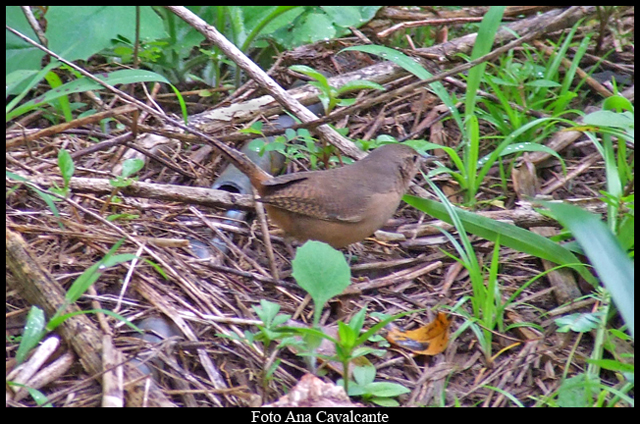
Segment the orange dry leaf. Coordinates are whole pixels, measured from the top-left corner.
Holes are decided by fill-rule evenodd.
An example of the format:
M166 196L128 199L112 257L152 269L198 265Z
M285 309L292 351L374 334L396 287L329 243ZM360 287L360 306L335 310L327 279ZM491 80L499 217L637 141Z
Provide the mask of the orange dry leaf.
M435 355L444 351L448 342L450 321L443 312L439 312L435 320L423 327L411 331L403 332L396 328L392 328L387 335L386 338L389 342L416 353L424 355Z

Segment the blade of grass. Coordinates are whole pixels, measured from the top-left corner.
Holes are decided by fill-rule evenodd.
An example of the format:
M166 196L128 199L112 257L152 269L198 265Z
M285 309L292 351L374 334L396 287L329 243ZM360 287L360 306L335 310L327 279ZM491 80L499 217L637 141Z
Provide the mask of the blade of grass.
M433 77L433 75L412 58L396 50L383 46L371 45L365 46L355 46L346 48L340 51L359 51L376 55L393 62L399 66L423 80ZM462 120L453 100L441 82L437 81L429 85L434 93L440 98L450 111L454 119L461 130L464 128Z
M484 16L479 29L470 60L474 60L487 54L491 49L497 32L501 22L505 7L503 6L492 6ZM470 69L467 84L465 106L465 112L467 116L473 115L475 107L477 94L487 63L485 62Z
M587 281L595 285L597 281L576 256L570 251L562 246L543 237L518 227L478 215L455 207L456 212L460 218L468 232L492 241L496 241L499 234L501 245L559 264L571 266ZM435 201L407 195L402 198L407 203L428 214L448 223L453 223L444 206Z
M610 292L612 297L628 327L633 338L634 335L634 267L633 263L622 249L616 238L598 216L571 205L561 203L539 202L548 207L560 222L569 229L585 252L605 286Z

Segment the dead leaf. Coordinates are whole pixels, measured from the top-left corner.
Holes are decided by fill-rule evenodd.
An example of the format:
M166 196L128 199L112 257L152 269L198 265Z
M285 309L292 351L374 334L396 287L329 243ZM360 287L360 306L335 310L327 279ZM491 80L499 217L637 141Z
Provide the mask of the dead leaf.
M443 312L439 312L435 320L427 325L417 329L405 332L400 331L396 328L392 328L387 335L386 338L389 342L418 354L433 356L444 351L448 343L449 331L449 327L451 322Z

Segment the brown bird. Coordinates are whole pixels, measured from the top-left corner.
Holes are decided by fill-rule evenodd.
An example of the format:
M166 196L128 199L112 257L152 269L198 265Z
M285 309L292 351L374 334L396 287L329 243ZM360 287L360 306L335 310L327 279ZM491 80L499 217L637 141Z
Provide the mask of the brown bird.
M303 242L307 240L317 240L325 242L338 249L368 237L384 225L395 212L412 179L418 170L420 156L411 146L398 144L384 145L376 149L363 159L353 164L328 170L302 172L274 177L255 165L242 154L220 143L220 148L236 167L246 174L258 192L270 218L291 237Z

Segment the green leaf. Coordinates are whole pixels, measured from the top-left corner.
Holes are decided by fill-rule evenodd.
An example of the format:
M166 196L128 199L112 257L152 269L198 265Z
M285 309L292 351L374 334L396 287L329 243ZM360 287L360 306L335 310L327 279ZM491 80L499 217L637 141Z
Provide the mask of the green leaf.
M48 206L56 218L60 219L60 215L58 210L51 195L48 194L34 187L28 186L30 188L39 195ZM23 182L30 182L28 179L16 174L6 170L6 176L12 179ZM59 219L58 224L60 228L65 229Z
M349 325L353 330L355 334L359 334L363 327L366 314L366 307L363 307L359 312L355 314L351 320L350 319Z
M12 386L21 387L27 390L34 400L36 404L40 406L44 405L50 408L54 406L49 403L49 399L41 392L38 390L23 384L16 383L12 381L6 381L7 385Z
M383 86L377 83L370 81L364 80L359 81L351 81L346 83L337 89L338 96L348 92L361 90L368 89L373 89L383 91L386 89Z
M596 270L600 278L612 297L630 331L634 337L634 265L622 248L613 234L597 215L592 214L580 208L562 203L539 202L550 209L554 216L570 231L582 248Z
M368 391L373 395L379 397L393 397L412 392L408 388L396 383L382 382L375 382L368 385L367 386Z
M68 187L70 180L74 173L74 163L69 152L65 149L60 149L58 156L58 165L60 170L66 187Z
M265 299L260 299L260 306L252 306L257 315L264 324L268 326L280 310L280 306L276 303L268 301Z
M570 331L581 333L587 332L597 328L601 320L601 314L597 313L577 313L565 316L556 319L554 323L559 327L557 331L563 333Z
M254 306L253 308L257 315L267 328L274 328L279 326L283 324L291 318L291 315L282 314L278 315L279 310L280 312L280 306L276 303L261 299L260 302L260 307ZM271 337L272 339L275 337Z
M271 324L272 327L277 327L286 323L292 316L288 314L282 314L275 316L272 321Z
M336 105L343 107L351 106L356 103L357 99L356 98L352 98L350 99L339 99L336 103Z
M511 144L504 149L500 154L501 157L510 154L521 152L544 152L550 155L554 156L562 162L562 157L554 150L544 145L539 144L535 143L525 142L519 143ZM480 160L481 164L485 162L485 158Z
M399 51L384 46L372 45L358 46L348 47L340 51L359 51L379 56L384 59L390 60L399 66L423 80L433 77L433 75L412 58ZM439 80L430 84L430 87L449 109L460 129L463 129L462 120L456 107L454 102L448 92Z
M68 96L62 96L54 102L54 107L64 115L66 121L69 122L73 120L73 117L71 111L71 105ZM62 86L62 81L58 75L54 72L50 72L45 75L46 80L52 89L55 89Z
M7 75L19 70L31 70L40 71L42 64L42 59L45 54L43 51L28 43L12 33L6 30L5 43L5 70ZM17 6L5 6L5 13L6 25L11 27L32 40L37 40L37 37L32 27L29 23L21 7ZM17 94L17 91L6 91L6 95L12 95ZM9 79L5 81L9 86ZM21 85L20 90L25 89Z
M350 351L355 345L356 339L358 334L350 327L346 324L339 320L338 325L338 334L340 342L340 346L344 348L346 351Z
M304 65L293 65L288 68L291 70L308 76L315 79L322 86L318 86L319 89L323 89L327 92L330 88L327 78L323 74L316 70L308 66Z
M524 229L475 214L455 207L455 210L463 224L466 231L491 241L496 241L499 235L501 245L562 265L569 265L591 284L595 284L596 280L575 255L562 246L544 237ZM448 223L452 222L444 206L438 202L409 195L404 195L403 200L407 203L432 216Z
M590 395L593 391L597 389L597 381L590 379L588 375L583 373L568 379L563 382L558 390L558 405L564 407L582 407L593 406L593 402Z
M69 290L66 295L67 300L71 303L77 301L92 284L95 283L102 274L99 270L101 266L101 261L93 265L84 271L74 282Z
M634 115L628 112L618 113L607 110L600 110L586 115L583 119L583 123L586 125L591 125L595 126L619 128L625 130L634 128Z
M29 312L20 344L16 353L16 360L18 364L21 364L29 353L41 340L45 333L45 319L44 312L36 306L32 306Z
M608 110L620 112L623 110L632 111L634 110L633 104L629 100L624 97L619 95L615 95L608 98L604 100L603 105L602 104L603 109Z
M618 240L623 250L627 251L634 246L635 232L635 215L625 215L622 219L619 226L618 235Z
M35 70L20 69L15 71L14 71L6 76L6 95L14 95L19 93L18 88L21 84L26 83L39 72Z
M497 32L501 22L505 7L503 6L491 6L483 18L476 38L470 59L474 60L490 52ZM475 66L469 70L467 81L466 97L465 102L465 112L467 116L473 115L476 103L476 99L481 79L484 74L487 63L485 62Z
M342 49L339 53L345 51L359 51L379 56L384 59L389 60L421 79L427 79L433 76L430 72L425 69L419 62L399 51L385 46L375 45L365 45L361 46L353 46Z
M347 28L351 26L358 27L364 23L360 11L358 6L342 6L321 6L322 10L331 18L336 25Z
M529 82L524 85L527 87L553 87L551 88L559 87L562 85L561 84L557 82L549 80L545 80L543 79L541 80L537 80Z
M333 297L343 292L350 283L350 269L342 253L325 243L314 241L308 241L301 247L297 249L296 256L292 262L293 276L301 287L310 294L314 301L315 307L315 318L319 320L321 311L325 303Z
M144 160L137 158L131 158L124 161L122 165L122 177L127 178L136 173L142 169L144 165Z
M114 260L113 253L124 243L124 239L121 239L111 248L104 258L90 267L77 278L72 284L65 296L65 299L70 303L77 301L86 291L101 275L104 270L109 267L118 263L132 260L136 256L131 254L121 255L117 255Z
M300 8L300 6L278 6L269 11L269 9L261 10L256 7L246 7L245 5L244 10L246 11L245 16L246 20L245 24L250 33L242 45L241 49L243 52L247 52L252 43L261 32L268 32L267 29L271 23L276 23L282 15L295 8Z
M17 105L30 91L37 84L46 76L48 72L62 65L57 60L53 60L52 62L30 78L26 77L24 81L19 84L19 88L22 88L22 91L14 98L8 103L5 110L7 115L14 109ZM7 123L10 119L8 116L6 120ZM13 86L14 90L18 88L17 86ZM9 91L6 92L10 95ZM8 59L8 52L7 57Z
M135 40L136 22L136 13L135 6L91 6L83 5L82 7L74 6L50 6L46 14L47 26L47 35L50 49L71 61L78 60L86 60L91 56L106 48L110 48L113 44L112 40L122 36L130 40ZM141 39L157 39L166 37L165 26L156 12L149 6L140 6L140 23L139 28Z
M53 318L47 323L47 330L52 331L56 329L61 323L70 318L75 316L87 314L98 313L102 313L113 317L122 322L134 330L140 333L143 333L143 330L142 330L130 321L122 316L110 310L100 309L93 309L91 310L85 310L77 311L66 314L60 315Z
M406 312L399 313L392 316L388 316L376 324L360 335L356 341L356 346L366 342L371 337L378 331L393 321L400 318L413 313L415 313L418 311L404 311Z
M311 13L301 17L296 26L293 36L293 43L295 46L333 38L336 36L336 28L326 14L316 13Z
M397 407L401 404L394 399L390 398L379 398L375 397L369 400L377 405L384 407Z
M611 371L615 371L623 373L634 373L634 364L626 364L619 361L608 359L598 359L600 360L586 359L587 363L595 364L600 367Z
M118 176L114 179L109 179L109 184L115 188L121 188L130 186L133 182L133 180L125 178L124 179L122 176Z
M44 104L49 103L58 98L74 93L90 91L91 90L102 89L101 85L85 77L83 77L51 90L31 100L16 108L6 115L6 123L14 118L30 111ZM100 74L95 77L111 85L136 83L137 82L163 82L169 84L169 81L165 77L153 72L142 70L120 70L107 74Z
M126 253L128 254L106 255L101 264L101 267L103 270L125 262L129 262L136 258L135 254Z
M352 371L354 379L357 384L361 386L365 386L369 384L373 383L376 375L376 371L375 366L371 365L367 365L365 366L355 366Z
M106 217L106 219L110 222L114 222L120 220L125 221L129 221L137 219L141 216L137 214L121 213L123 214L112 214Z

